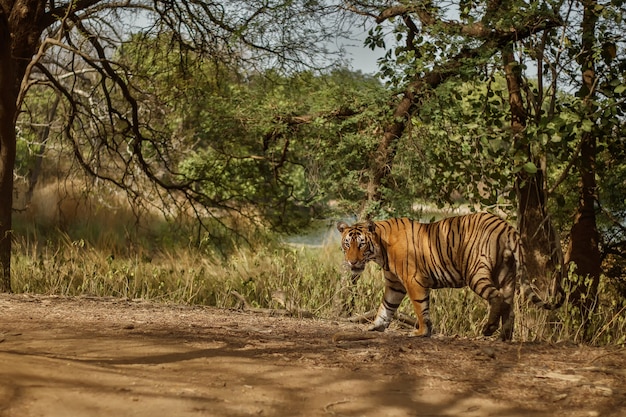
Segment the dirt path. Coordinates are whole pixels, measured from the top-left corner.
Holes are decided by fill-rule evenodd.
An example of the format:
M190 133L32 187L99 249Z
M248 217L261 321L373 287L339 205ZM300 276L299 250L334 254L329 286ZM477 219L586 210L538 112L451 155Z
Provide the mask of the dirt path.
M333 342L334 333L360 330L356 325L327 321L264 316L208 308L176 306L112 299L67 298L0 294L0 417L59 416L438 416L626 416L626 350L523 343L506 344L495 340L476 340L441 337L417 340L401 330L390 331L374 339Z

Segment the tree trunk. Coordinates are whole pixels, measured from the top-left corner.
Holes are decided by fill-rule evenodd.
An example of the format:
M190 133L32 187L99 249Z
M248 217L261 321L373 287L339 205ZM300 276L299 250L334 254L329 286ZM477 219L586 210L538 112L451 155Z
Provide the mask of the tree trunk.
M16 145L15 121L16 115L17 85L16 81L17 77L16 69L12 53L12 42L8 19L0 7L0 292L11 292L11 278L10 269L12 234L13 169L15 161Z
M596 130L583 133L580 156L580 194L579 203L570 234L570 242L568 247L566 259L568 264L576 264L576 274L581 278L573 281L571 298L572 304L580 308L583 322L583 330L587 330L587 320L595 308L597 291L601 270L601 255L599 249L599 236L596 223L595 204L597 199L595 174L596 164ZM582 25L582 49L580 57L583 83L581 87L580 96L584 98L584 103L588 118L593 121L595 87L596 79L593 52L595 41L595 30L598 17L596 0L583 0L584 9Z
M16 124L18 112L17 103L23 77L32 58L35 54L43 28L40 24L45 14L47 2L40 0L24 0L17 2L9 2L8 6L0 7L0 292L11 292L12 209L14 180L13 175L16 153Z
M596 138L594 133L583 135L580 158L581 168L581 185L579 203L570 234L570 241L567 252L567 264L576 264L576 273L583 279L577 280L573 283L572 292L570 296L572 303L582 309L583 317L587 317L594 311L597 289L601 272L601 254L599 248L599 235L596 222L595 204L597 197L596 192L595 167L596 145Z
M540 288L552 288L554 292L560 283L560 274L553 273L562 264L562 253L560 243L546 209L546 199L544 174L545 164L533 155L523 136L527 121L527 114L521 93L521 75L518 64L515 59L512 45L507 45L502 51L503 61L507 84L511 117L511 127L516 148L521 149L526 153L528 160L534 163L538 168L537 172L532 174L522 170L516 175L515 182L518 205L518 229L520 233L526 254L526 265L530 278L537 280Z
M560 285L561 274L557 273L563 264L563 256L559 238L552 224L546 205L545 182L543 171L540 167L536 173L532 175L521 171L516 177L516 191L518 203L518 229L520 233L526 254L526 265L530 279L536 280L541 288L555 288ZM539 166L546 166L540 162L535 162Z

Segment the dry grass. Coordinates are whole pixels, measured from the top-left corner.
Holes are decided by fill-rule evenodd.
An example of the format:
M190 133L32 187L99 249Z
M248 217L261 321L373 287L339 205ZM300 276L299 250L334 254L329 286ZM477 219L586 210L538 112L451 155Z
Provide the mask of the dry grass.
M294 310L304 310L320 317L333 317L332 302L342 270L340 252L337 243L330 243L320 248L280 246L269 246L256 249L240 249L226 261L217 262L192 249L172 249L152 257L111 257L108 251L94 248L82 241L73 241L65 235L65 239L57 243L17 244L13 267L14 287L16 291L47 294L109 296L158 300L163 302L211 305L226 308L238 307L239 301L233 294L241 294L252 307L277 308L288 306ZM589 330L585 336L582 331L582 319L567 300L563 307L554 313L540 310L518 299L516 306L516 339L525 341L574 342L589 342L594 345L623 344L626 340L626 317L624 305L607 286L601 286L598 307L590 319ZM436 331L443 334L473 337L479 335L485 322L487 311L487 304L470 290L465 289L443 289L433 291L431 314ZM355 313L362 313L377 307L382 295L382 277L377 268L369 268L353 289ZM412 315L410 303L405 300L399 311Z

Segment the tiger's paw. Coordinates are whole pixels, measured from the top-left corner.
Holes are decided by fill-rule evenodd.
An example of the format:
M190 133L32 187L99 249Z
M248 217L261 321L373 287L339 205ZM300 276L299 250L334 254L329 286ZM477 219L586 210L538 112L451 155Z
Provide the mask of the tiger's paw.
M431 332L430 329L416 329L410 333L410 337L429 337L431 336Z
M377 325L375 324L369 327L367 330L370 331L384 332L386 330L387 326L383 323L384 324L379 324Z
M418 328L411 332L411 337L430 337L432 333L432 323L427 318L424 323L425 324L418 327Z

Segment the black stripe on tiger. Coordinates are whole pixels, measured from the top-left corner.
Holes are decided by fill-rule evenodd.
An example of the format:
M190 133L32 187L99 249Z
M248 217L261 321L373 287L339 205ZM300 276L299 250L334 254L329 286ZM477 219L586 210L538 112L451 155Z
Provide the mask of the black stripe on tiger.
M490 335L501 326L501 338L510 341L513 333L513 298L517 285L526 298L538 306L547 309L555 309L561 305L564 297L560 288L561 300L555 304L546 303L534 292L528 281L520 238L515 228L497 216L486 212L448 218L431 224L423 224L404 217L374 222L357 223L353 227L341 222L336 226L342 234L342 247L346 262L357 276L368 261L374 261L382 267L385 278L385 291L372 330L383 330L388 326L403 298L408 294L415 312L418 326L415 334L428 337L431 328L429 316L429 290L435 288L468 286L489 303L489 315L483 334Z

